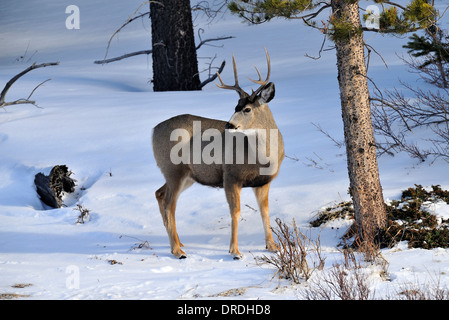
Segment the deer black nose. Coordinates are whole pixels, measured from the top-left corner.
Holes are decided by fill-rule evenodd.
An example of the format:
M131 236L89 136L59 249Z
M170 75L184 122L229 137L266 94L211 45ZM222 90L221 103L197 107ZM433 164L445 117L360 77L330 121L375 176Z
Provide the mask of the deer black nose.
M232 123L228 122L227 122L225 126L225 129L235 129L235 127Z

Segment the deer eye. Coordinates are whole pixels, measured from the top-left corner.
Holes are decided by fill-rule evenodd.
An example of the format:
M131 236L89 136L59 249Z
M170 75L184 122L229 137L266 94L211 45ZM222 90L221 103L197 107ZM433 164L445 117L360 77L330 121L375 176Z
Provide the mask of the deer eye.
M251 108L246 108L242 111L245 113L247 113L251 112Z

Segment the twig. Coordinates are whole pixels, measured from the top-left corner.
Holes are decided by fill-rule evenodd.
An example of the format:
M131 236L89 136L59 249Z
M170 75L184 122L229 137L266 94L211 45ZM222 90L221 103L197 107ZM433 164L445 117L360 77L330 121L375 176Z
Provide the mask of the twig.
M217 73L215 73L207 79L200 83L199 87L202 88L207 84L213 81L217 78L217 74L218 73L222 73L223 70L225 66L225 61L223 61L220 67L217 72Z
M320 49L318 53L318 57L314 57L309 55L306 53L305 56L314 60L319 60L321 58L321 54L322 52L326 41L327 35L325 35L323 39L323 41L321 45Z
M373 51L380 57L384 64L387 69L388 69L388 65L381 54L377 51L370 45L366 43L364 43L364 45L368 50L369 52Z
M321 128L321 126L312 122L311 124L314 126L322 133L327 137L334 143L336 147L341 148L345 145L344 141L338 141L331 136L328 132Z
M201 33L204 33L204 29L200 28L198 31L198 35L200 42L196 47L196 49L197 51L200 47L209 42L216 41L225 40L235 38L234 36L226 36L214 38L210 39L202 40L201 35Z

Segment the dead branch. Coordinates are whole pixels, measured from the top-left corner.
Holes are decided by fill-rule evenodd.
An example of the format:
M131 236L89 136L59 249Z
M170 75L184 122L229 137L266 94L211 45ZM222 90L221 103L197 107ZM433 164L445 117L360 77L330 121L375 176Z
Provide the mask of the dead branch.
M98 60L93 62L96 64L102 64L120 60L129 57L142 54L147 54L147 55L151 53L150 50L144 50L128 54L126 54L120 57L110 59L106 59L107 56L109 51L112 40L123 28L132 22L138 19L150 14L150 12L148 11L139 15L135 16L136 14L140 9L142 7L147 4L152 3L156 3L162 6L164 6L161 2L157 1L146 1L141 4L127 20L127 21L114 32L108 41L108 43L105 55L103 60Z
M305 56L314 60L319 60L321 58L321 54L323 51L327 36L325 35L323 39L323 41L321 45L320 49L318 53L318 57L315 57L308 55L306 52Z
M109 61L106 60L110 47L111 43L113 39L124 27L137 19L150 14L150 12L149 11L134 17L131 16L127 21L114 32L108 41L108 42L105 55L103 60L98 60L93 62L96 64L102 64L124 59L125 57L120 58L120 57L116 58L108 59ZM128 54L128 56L132 56L140 54L144 54L140 50L139 53L135 54L131 53L132 54Z
M334 138L318 124L312 123L313 127L314 126L322 133L332 141L336 147L341 148L345 146L345 142L343 141L338 141Z
M371 98L374 130L385 141L377 143L378 150L381 150L380 154L384 153L393 155L402 151L406 152L413 158L419 159L422 163L431 156L435 160L439 158L449 163L449 90L446 89L435 92L412 88L411 86L401 83L407 89L411 96L410 98L406 98L403 93L396 89L392 91L386 91L382 97ZM420 143L409 141L409 134L422 129L427 129L426 137L418 138Z
M93 62L96 64L104 64L113 62L117 61L131 57L144 54L147 55L152 54L153 50L143 50L135 52L134 52L122 55L114 58L106 59L107 53L106 54L104 59L102 60L97 60ZM225 37L220 37L202 40L201 41L196 48L198 50L200 47L209 42L229 39L236 38L232 36L223 36ZM108 42L107 52L109 50L110 42Z
M11 105L24 104L35 104L36 102L30 99L33 94L39 86L52 79L47 79L36 86L31 92L29 96L25 99L20 99L15 101L9 102L5 102L5 98L8 91L11 87L19 78L23 76L27 73L35 69L41 68L49 66L59 65L59 62L52 62L48 63L43 63L38 65L35 63L9 80L5 86L3 90L0 95L0 108Z
M226 36L214 38L203 40L202 39L201 34L205 32L204 29L200 28L198 30L198 35L200 42L196 47L196 49L197 51L200 47L209 42L216 41L225 40L235 38L234 36Z
M225 36L223 37L212 38L210 39L202 40L196 48L197 50L203 45L206 43L214 41L218 41L223 40L235 38L234 36Z
M140 51L139 51L122 55L114 58L99 60L94 61L95 64L104 64L113 62L128 58L134 56L146 54L147 55L151 54L153 50L142 50Z
M155 1L147 1L140 6L128 19L128 20L113 33L108 42L105 55L103 60L97 60L93 62L96 64L104 64L113 62L117 61L131 57L144 54L147 55L152 54L152 50L142 50L135 52L125 54L114 58L106 59L113 39L123 28L132 22L138 19L150 14L150 11L134 16L141 7L145 4L152 2L157 3L163 5L162 3ZM205 31L199 28L198 35L200 39L200 43L196 47L196 51L205 44L213 41L217 41L231 39L236 37L230 36L226 36L209 39L202 40L200 33Z
M225 10L228 5L228 0L220 0L218 1L213 1L211 4L210 1L198 1L198 3L194 4L191 9L192 11L192 16L195 12L196 13L196 17L194 17L194 21L198 15L199 17L199 13L203 13L206 17L209 22L210 23L219 16L220 13L223 17L224 15L226 10Z
M209 78L204 81L200 83L200 88L202 88L209 83L213 81L217 78L217 73L221 73L223 70L225 66L225 61L223 61L217 72L212 74Z

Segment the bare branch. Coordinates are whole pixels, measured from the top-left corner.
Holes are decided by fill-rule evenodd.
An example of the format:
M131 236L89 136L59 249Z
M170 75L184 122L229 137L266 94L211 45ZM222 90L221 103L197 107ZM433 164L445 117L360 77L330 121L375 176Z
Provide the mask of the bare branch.
M325 35L323 39L323 41L321 45L320 49L318 53L318 57L315 57L308 55L306 52L305 56L314 60L319 60L321 58L321 54L323 51L324 46L326 41L327 36Z
M312 123L313 127L314 126L322 133L327 137L334 143L336 147L340 148L344 147L345 143L344 141L338 141L329 134L328 132L321 128L322 127L318 124Z
M101 60L97 60L93 62L96 64L104 64L113 62L128 58L134 56L141 55L145 54L148 55L152 53L152 50L142 50L136 52L125 54L121 56L113 58Z
M95 64L104 64L113 62L139 55L147 55L152 54L153 50L142 50L140 51L134 52L122 55L114 58L99 60L94 61ZM235 38L234 36L222 36L224 37L220 37L209 39L201 40L201 36L200 38L200 42L196 47L197 50L206 43L216 41L225 40ZM160 44L155 44L158 45L163 45L162 43ZM108 46L109 48L109 43Z
M226 10L225 10L228 4L228 0L220 0L218 1L198 1L198 3L194 4L191 9L193 15L193 13L197 13L196 16L197 16L202 12L206 17L210 24L221 12L222 17L223 16L224 16ZM195 21L196 17L194 17Z
M133 21L146 15L149 15L150 12L146 12L144 13L132 18L130 18L118 29L113 33L108 42L105 55L102 63L101 60L94 61L96 62L93 62L97 64L108 63L114 61L120 60L122 59L112 60L116 58L110 59L108 59L113 61L107 61L107 59L106 58L108 54L112 40L124 27Z
M449 92L447 89L435 92L412 88L406 84L402 84L411 94L414 98L405 98L403 93L396 89L392 91L386 91L381 98L371 98L373 105L373 124L375 132L384 138L384 142L378 144L378 149L385 153L392 155L401 151L408 153L412 158L416 158L423 162L431 157L435 160L440 158L449 163ZM413 137L420 142L410 142L406 134L416 128L431 129L427 132L421 131L425 136Z
M200 42L196 47L196 49L197 51L200 47L209 42L224 40L235 38L234 36L226 36L214 38L204 40L203 41L201 37L201 33L204 33L204 29L200 28L198 31L198 35Z
M371 50L372 51L374 51L380 58L384 64L387 69L388 69L388 65L382 55L377 51L370 45L366 43L364 43L364 45L367 49L370 55ZM367 68L368 70L368 67Z
M217 78L217 74L218 72L218 74L222 72L225 66L225 62L224 60L216 73L214 73L207 79L200 83L200 88L202 88L209 83L213 81Z
M109 63L106 60L110 47L113 38L126 26L137 19L138 19L146 15L149 15L150 13L149 11L135 16L136 14L140 9L142 7L147 4L152 3L156 3L162 6L164 6L161 2L155 1L145 1L139 6L123 25L118 28L112 35L109 40L108 43L105 55L103 60L104 62L102 63ZM101 62L97 61L93 62L97 64L102 64ZM115 61L123 59L123 58L119 59L110 61L109 62ZM139 52L141 53L137 53L140 54L145 54L140 51ZM133 56L136 55L136 54L132 54L129 56ZM150 53L145 53L148 54Z
M2 91L0 95L0 107L4 107L9 105L24 104L35 104L35 101L29 100L32 95L35 91L35 90L46 82L50 80L50 78L42 82L32 90L31 94L29 95L27 99L21 99L11 102L5 102L5 98L8 91L11 87L19 78L23 76L27 73L35 69L50 66L59 65L59 62L52 62L48 63L44 63L37 65L35 63L9 80Z

